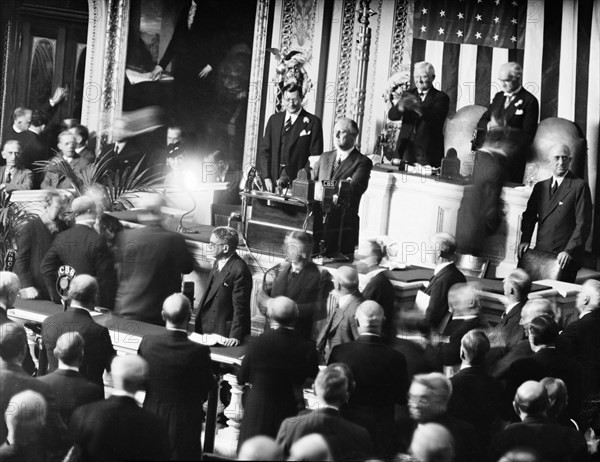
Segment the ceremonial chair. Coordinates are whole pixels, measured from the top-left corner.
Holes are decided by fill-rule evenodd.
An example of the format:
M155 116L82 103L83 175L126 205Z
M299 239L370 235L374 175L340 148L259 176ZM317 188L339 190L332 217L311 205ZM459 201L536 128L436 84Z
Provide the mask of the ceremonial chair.
M455 265L465 276L470 276L480 278L484 278L486 274L490 261L489 259L468 254L457 254Z
M460 172L464 177L472 174L474 158L471 147L471 141L476 130L478 121L486 110L485 106L473 105L469 105L458 110L451 118L447 119L444 129L444 150L445 154L451 148L456 149L457 155L461 162L461 167Z
M525 270L533 281L546 279L557 280L562 276L562 270L557 261L557 256L553 254L534 249L528 249L518 261L518 268Z

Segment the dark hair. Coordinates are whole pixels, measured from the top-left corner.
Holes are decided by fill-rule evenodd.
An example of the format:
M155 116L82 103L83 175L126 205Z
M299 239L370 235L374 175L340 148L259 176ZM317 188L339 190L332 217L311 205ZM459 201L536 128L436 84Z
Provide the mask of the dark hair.
M349 386L348 378L342 370L334 365L331 365L320 371L315 380L315 391L319 388L322 392L322 396L325 401L330 404L342 404L346 399Z
M283 88L283 93L293 93L297 92L298 93L300 98L304 97L303 96L302 88L298 85L293 83L292 83L285 85Z
M383 247L380 243L373 239L370 239L367 241L370 245L372 255L376 258L376 261L378 265L382 260L384 256L384 251Z
M71 127L74 131L75 131L77 135L82 137L82 142L84 145L87 141L89 137L89 133L88 129L84 125L78 124Z
M212 233L216 236L219 241L224 241L224 243L229 245L229 251L232 252L236 250L239 244L239 238L236 230L230 227L222 226L214 229Z
M27 337L23 327L11 322L10 323L6 323L0 326L0 357L6 361L13 360L23 354L27 345Z
M98 225L100 229L103 229L112 233L116 233L121 231L124 229L123 225L120 220L115 217L111 215L106 213L102 213L98 221Z
M490 343L488 338L484 332L476 330L471 330L462 337L461 345L466 356L466 358L472 366L477 366L483 364L486 356L490 349Z
M555 320L548 316L538 316L529 323L529 333L532 337L532 343L537 346L540 345L553 345L558 337L559 333L559 329Z
M47 124L49 119L45 112L36 109L32 113L31 122L31 126L36 127L40 127Z

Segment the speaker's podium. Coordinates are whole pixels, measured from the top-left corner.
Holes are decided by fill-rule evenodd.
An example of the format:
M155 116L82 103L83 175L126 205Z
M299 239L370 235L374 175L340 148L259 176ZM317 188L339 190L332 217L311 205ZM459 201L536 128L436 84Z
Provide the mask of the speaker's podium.
M314 253L319 253L319 244L323 237L323 229L321 200L307 200L291 196L281 196L276 194L255 190L241 193L252 206L251 215L246 224L246 234L248 247L254 251L279 256L285 256L284 241L286 236L292 231L304 231L312 236L314 241ZM339 234L340 220L332 216L327 226L326 251L326 255L330 255L338 251L337 243Z

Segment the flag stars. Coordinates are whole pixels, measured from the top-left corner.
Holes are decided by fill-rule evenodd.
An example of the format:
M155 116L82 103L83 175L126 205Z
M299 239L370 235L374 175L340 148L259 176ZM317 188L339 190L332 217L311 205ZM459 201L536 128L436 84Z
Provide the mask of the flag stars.
M514 36L512 36L510 40L513 42L516 42L517 40L518 39Z
M444 10L440 10L439 15L441 16L439 17L443 17L445 16L445 12Z
M444 30L443 28L439 28L438 31L438 35L440 35L444 34Z
M517 20L516 18L512 18L511 21L511 23L515 25L517 24Z
M500 20L499 17L495 17L494 20L495 23L498 24Z
M457 15L458 19L462 19L464 18L464 14L461 12L460 11Z
M482 21L482 16L479 14L476 15L476 20L478 21Z
M456 33L458 37L463 37L463 31L459 30L458 29Z
M498 41L499 37L498 33L497 35L496 33L493 37L494 41Z
M512 4L512 6L516 7L517 6L517 2L515 1L513 1Z
M495 0L495 4L498 6L500 2L500 0Z
M428 12L429 11L425 8L424 8L421 10L423 15L427 14Z
M421 32L425 33L427 30L426 26L421 26Z
M476 32L475 35L476 39L481 39L482 35L480 32Z

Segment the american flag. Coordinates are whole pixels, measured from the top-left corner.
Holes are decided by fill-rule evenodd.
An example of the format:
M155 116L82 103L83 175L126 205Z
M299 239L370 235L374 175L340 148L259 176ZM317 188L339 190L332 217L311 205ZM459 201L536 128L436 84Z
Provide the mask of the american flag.
M517 60L523 67L523 86L537 97L540 104L540 118L561 117L575 122L588 143L587 177L595 204L595 230L600 229L600 182L597 175L599 151L600 113L600 0L414 0L412 63L426 60L434 65L436 72L435 86L448 94L451 102L450 113L472 104L487 106L501 85L497 79L499 67L504 63Z

